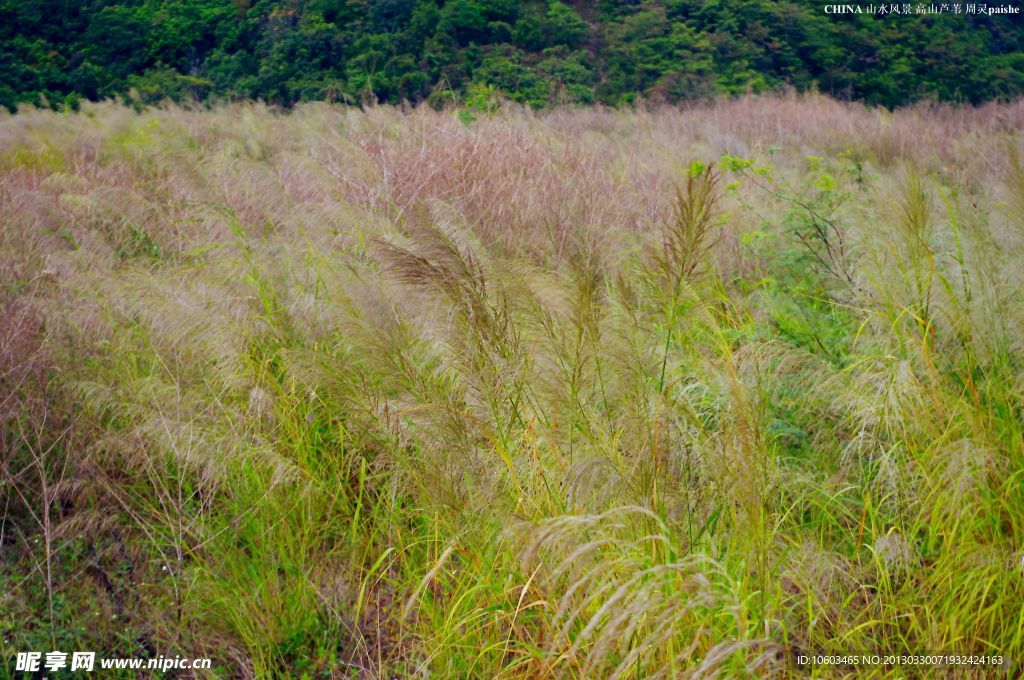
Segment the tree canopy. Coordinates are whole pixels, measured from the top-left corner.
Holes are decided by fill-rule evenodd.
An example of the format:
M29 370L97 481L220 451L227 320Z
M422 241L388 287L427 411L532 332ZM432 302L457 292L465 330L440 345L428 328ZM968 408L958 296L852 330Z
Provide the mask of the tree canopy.
M146 103L166 99L259 99L285 106L304 100L403 102L440 101L490 92L536 107L565 103L627 104L639 96L669 102L789 87L892 107L923 98L974 103L1024 94L1024 24L1019 17L954 13L954 4L941 14L903 14L826 14L822 2L807 0L597 0L592 2L545 0L0 0L0 104L13 110L19 102L75 107L79 100L128 95Z

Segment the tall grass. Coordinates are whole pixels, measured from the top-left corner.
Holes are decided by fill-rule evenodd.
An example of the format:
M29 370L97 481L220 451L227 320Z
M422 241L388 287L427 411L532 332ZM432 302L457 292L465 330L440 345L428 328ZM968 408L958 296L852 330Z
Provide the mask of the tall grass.
M684 110L527 112L508 107L468 124L451 112L303 105L284 115L250 104L203 111L86 105L79 114L29 110L0 119L0 445L1 628L5 656L31 649L92 649L116 656L211 656L223 677L655 677L796 674L799 654L973 652L1020 660L1024 651L1024 442L1021 417L1024 382L1022 104L917 108L888 113L808 97L743 99Z

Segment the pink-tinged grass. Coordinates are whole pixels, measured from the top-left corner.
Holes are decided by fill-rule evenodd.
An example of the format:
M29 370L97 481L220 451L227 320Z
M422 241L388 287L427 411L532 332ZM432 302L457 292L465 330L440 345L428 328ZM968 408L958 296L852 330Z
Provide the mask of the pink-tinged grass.
M879 111L818 97L740 98L686 109L525 111L509 106L468 124L454 112L304 105L285 115L251 103L204 110L87 105L76 115L31 110L0 118L0 548L0 629L5 657L29 649L92 649L110 655L210 656L224 677L641 677L799 675L798 654L965 652L1024 656L1024 435L1022 431L1024 234L1023 103Z

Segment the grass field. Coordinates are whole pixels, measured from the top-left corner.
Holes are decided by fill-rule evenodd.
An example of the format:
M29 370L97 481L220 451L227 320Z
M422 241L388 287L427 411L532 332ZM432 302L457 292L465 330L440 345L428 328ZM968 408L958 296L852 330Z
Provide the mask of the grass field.
M0 647L9 662L17 651L92 650L109 655L210 657L222 677L637 677L799 675L798 654L971 652L1024 659L1024 103L882 111L815 97L741 98L684 110L435 111L302 105L285 115L251 104L202 111L90 105L70 114L31 110L0 118Z

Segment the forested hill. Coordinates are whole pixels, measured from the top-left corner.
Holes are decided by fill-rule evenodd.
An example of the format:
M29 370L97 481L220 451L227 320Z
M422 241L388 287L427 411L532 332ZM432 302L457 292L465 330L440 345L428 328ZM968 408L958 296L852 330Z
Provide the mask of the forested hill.
M869 3L860 5L865 14L831 15L823 2L754 0L673 0L562 2L555 0L254 0L0 0L0 103L12 109L19 101L73 107L81 98L96 99L131 93L139 100L252 98L285 105L304 100L440 102L451 96L487 101L497 94L534 106L571 102L619 104L637 98L673 101L791 86L892 107L922 98L975 103L1024 93L1024 21L1020 15L967 14L983 5L933 4L936 14L915 14L929 5L890 5L911 14L871 15Z

